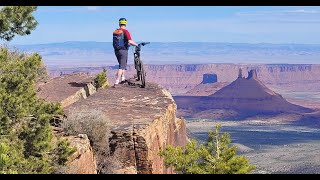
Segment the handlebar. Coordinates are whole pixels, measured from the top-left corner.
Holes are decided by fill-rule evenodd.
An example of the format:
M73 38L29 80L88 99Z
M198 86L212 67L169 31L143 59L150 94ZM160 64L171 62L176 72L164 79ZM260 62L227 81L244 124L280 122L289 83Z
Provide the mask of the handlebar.
M140 45L144 46L148 44L150 44L150 42L141 42L143 43L139 43L138 46L142 46Z
M141 42L143 43L139 43L137 47L135 47L135 52L138 53L141 51L141 46L144 46L151 43L149 42Z

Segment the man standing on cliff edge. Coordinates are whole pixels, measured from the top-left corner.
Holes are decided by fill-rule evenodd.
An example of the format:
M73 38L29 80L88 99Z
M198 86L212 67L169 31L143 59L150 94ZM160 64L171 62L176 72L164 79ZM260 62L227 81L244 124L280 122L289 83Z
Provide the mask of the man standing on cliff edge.
M125 76L125 71L127 66L128 54L128 50L130 45L137 46L138 48L138 44L133 41L129 32L126 28L127 20L124 18L120 18L119 21L119 26L120 28L115 30L113 33L113 45L115 54L119 64L119 69L117 74L117 78L113 87L115 87L120 83L122 83L126 81Z

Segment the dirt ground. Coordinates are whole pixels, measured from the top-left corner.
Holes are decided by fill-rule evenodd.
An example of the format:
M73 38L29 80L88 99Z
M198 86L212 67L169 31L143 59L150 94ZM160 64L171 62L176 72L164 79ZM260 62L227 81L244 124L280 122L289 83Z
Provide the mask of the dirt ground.
M256 165L257 169L251 173L266 174L320 174L320 128L315 128L282 123L268 122L262 120L238 121L222 121L186 119L187 127L190 131L192 136L196 138L201 142L205 141L207 137L208 131L213 129L216 123L221 123L222 127L221 132L226 132L230 133L232 143L238 147L238 154L244 155L249 159L252 164Z

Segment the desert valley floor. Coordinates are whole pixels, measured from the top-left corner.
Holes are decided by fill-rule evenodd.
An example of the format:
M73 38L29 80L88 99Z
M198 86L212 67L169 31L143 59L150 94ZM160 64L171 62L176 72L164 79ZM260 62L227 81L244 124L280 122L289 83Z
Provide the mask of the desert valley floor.
M230 133L232 143L238 147L238 153L247 157L252 164L256 165L257 169L252 173L267 174L279 173L314 174L320 174L320 129L310 127L287 124L271 123L273 122L266 123L260 120L240 121L225 121L190 119L186 119L188 129L189 129L191 136L202 142L206 140L208 131L213 129L216 123L221 123L222 127L221 132L226 132Z

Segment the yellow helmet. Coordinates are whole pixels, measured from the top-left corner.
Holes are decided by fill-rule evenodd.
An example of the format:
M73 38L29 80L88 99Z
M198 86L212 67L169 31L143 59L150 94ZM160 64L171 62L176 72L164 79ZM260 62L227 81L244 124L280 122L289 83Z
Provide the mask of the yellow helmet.
M126 25L127 24L127 20L124 18L120 18L119 21L119 25Z

